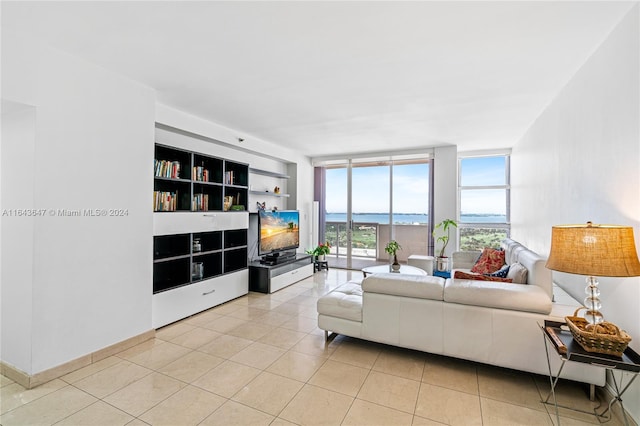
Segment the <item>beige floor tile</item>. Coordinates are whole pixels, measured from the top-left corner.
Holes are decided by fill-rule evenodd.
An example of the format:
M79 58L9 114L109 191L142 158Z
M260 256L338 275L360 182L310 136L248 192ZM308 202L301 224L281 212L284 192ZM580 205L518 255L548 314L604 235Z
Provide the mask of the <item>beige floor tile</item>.
M413 415L378 405L369 402L356 399L353 403L341 425L344 426L370 426L374 425L385 426L383 425L393 426L412 425Z
M302 338L306 337L306 333L290 330L282 328L275 328L259 339L259 342L287 350L289 349L299 342Z
M302 311L307 308L304 306L287 302L288 299L283 299L283 303L278 306L271 311L293 316L296 316ZM291 296L294 297L296 296Z
M285 353L285 350L261 343L255 342L242 350L229 359L229 360L262 370L266 369L268 367Z
M293 423L281 418L277 418L269 425L272 426L298 426L294 423Z
M149 351L150 350L159 345L163 345L167 343L163 340L155 338L149 339L141 343L120 352L115 355L122 359L128 359Z
M545 425L552 426L551 420L546 411L541 411L518 405L515 405L487 398L481 397L481 406L483 423L489 425L502 425L506 426L525 425Z
M249 306L258 308L270 311L284 302L277 300L273 300L269 298L249 298Z
M584 411L591 412L600 405L600 401L589 401L588 385L566 380L559 380L555 390L558 404L569 408ZM534 380L541 396L540 399L546 398L550 390L550 386L548 381L548 377L540 376L534 376ZM582 413L568 411L565 415L579 419L585 419ZM553 402L552 396L548 402Z
M225 361L195 381L193 385L227 398L231 397L262 372L258 369L240 364L230 361Z
M221 333L211 330L204 328L197 327L192 330L182 334L178 336L171 340L171 344L172 343L185 347L192 349L196 349L202 346L211 342L222 335Z
M132 363L128 361L124 360L119 363L98 372L78 381L73 385L98 398L102 398L152 373L152 370L146 368Z
M197 350L211 355L226 359L231 357L253 343L255 343L251 340L228 335L223 335L210 343L199 348Z
M224 361L224 359L198 351L193 351L166 366L158 371L162 373L187 383L191 383Z
M308 383L322 388L341 393L354 397L358 394L370 371L364 368L328 359L311 378Z
M465 426L478 425L482 425L482 420L479 396L432 385L424 383L421 386L416 407L415 415L451 425L461 425Z
M275 312L271 312L267 311L267 313L258 318L253 321L258 322L263 324L269 326L277 327L288 321L292 319L293 317L289 315L282 314Z
M320 367L326 362L326 358L296 352L292 351L288 351L272 364L265 370L275 374L303 382L307 382Z
M236 318L224 316L212 320L201 325L201 327L205 328L222 333L227 333L231 330L242 325L247 323L248 321L243 320Z
M254 320L266 314L268 310L250 306L242 306L241 308L230 313L226 316L248 321Z
M288 301L290 303L294 303L307 307L317 307L317 301L319 297L311 296L301 294L293 298Z
M122 361L122 359L118 357L114 356L110 356L99 361L93 363L87 366L74 371L60 378L67 383L74 383L82 379L102 370L110 367Z
M432 355L426 357L424 370L422 378L422 382L451 389L473 394L478 395L478 382L476 368L476 364L453 358Z
M202 326L216 319L222 318L224 315L217 313L210 309L206 311L200 313L184 319L182 322L195 326Z
M0 422L3 426L22 425L49 425L60 421L95 402L96 398L70 385L68 385L63 388L43 396L27 404L22 405L0 416Z
M487 366L479 366L478 372L479 396L519 405L540 411L545 411L544 405L540 400L540 395L535 382L531 374L493 367Z
M192 325L185 321L181 321L176 323L166 326L156 330L156 338L162 340L166 341L170 341L175 338L189 331L193 330L197 326Z
M366 368L371 369L375 363L381 351L380 346L367 342L356 340L350 340L342 343L329 358L332 360L339 361Z
M309 333L317 328L317 318L310 318L302 316L294 316L287 321L281 324L280 327L283 328L300 332L305 333Z
M302 387L304 383L270 373L263 372L252 381L243 387L237 394L232 397L232 400L270 414L276 416L281 412Z
M154 346L147 350L132 356L124 357L129 361L147 368L155 370L163 367L185 355L192 350L169 342L165 342Z
M116 426L125 425L134 420L134 417L102 401L96 401L96 402L68 417L55 425L58 426L105 426L103 425Z
M333 354L339 345L340 343L333 340L328 343L325 343L324 335L308 335L290 349L297 352L298 352L316 356L321 356L327 358Z
M299 425L339 425L346 415L354 399L346 395L306 384L300 391L280 414L279 417Z
M218 426L222 425L229 426L245 426L249 425L256 426L265 426L270 425L274 417L265 413L238 403L228 400L225 404L204 420L201 424L203 426Z
M172 426L179 425L183 426L196 425L201 422L223 404L228 400L224 398L196 387L191 386L187 386L163 401L140 416L140 419L154 426Z
M7 412L58 390L66 386L65 382L59 379L57 379L31 389L26 389L17 383L12 383L5 386L0 389L0 414Z
M254 341L257 341L275 328L274 327L261 324L254 322L248 322L231 330L227 333L230 335L247 339Z
M240 305L227 302L221 305L215 307L209 310L209 311L217 314L228 315L242 308L242 306Z
M356 398L405 412L413 415L420 386L420 381L411 380L400 377L374 371L368 375Z
M300 310L298 313L299 316L305 317L316 320L317 323L317 320L318 314L316 306L307 306Z
M153 373L123 388L104 398L104 401L136 417L148 410L157 404L183 388L186 384L170 377L157 373Z
M441 426L445 424L443 423L437 422L433 420L414 415L413 417L413 421L412 425L415 426Z
M373 370L413 380L421 381L424 369L425 361L424 354L415 351L392 348L387 348L381 352L372 368Z

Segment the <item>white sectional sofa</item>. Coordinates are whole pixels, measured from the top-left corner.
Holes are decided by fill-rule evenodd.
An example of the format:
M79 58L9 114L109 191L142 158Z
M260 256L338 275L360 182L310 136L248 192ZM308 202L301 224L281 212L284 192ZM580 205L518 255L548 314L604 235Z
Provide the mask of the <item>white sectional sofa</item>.
M505 260L507 264L521 263L528 271L526 284L509 283L388 273L371 275L360 281L355 280L342 285L318 300L318 326L325 331L397 346L540 374L549 374L543 336L539 327L545 320L564 321L564 317L572 314L579 304L558 287L553 285L550 271L545 268L545 259L515 241L508 239L501 244L505 251ZM605 384L605 369L570 362L563 370L563 377L600 386ZM480 253L459 252L453 256L453 269L469 269ZM553 372L557 371L560 361L553 352L551 358Z

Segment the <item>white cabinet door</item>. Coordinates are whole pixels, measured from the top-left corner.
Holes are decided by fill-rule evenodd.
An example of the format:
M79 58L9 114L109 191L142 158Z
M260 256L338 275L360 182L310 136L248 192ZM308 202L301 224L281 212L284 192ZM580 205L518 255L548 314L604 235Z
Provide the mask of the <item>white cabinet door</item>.
M205 232L216 230L247 229L249 221L248 212L226 212L212 211L210 212L168 212L154 213L154 235L164 235Z

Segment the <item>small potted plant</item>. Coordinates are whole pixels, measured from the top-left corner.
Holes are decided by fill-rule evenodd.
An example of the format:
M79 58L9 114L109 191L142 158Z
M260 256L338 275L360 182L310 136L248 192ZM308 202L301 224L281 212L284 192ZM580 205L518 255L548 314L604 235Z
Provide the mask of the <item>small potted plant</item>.
M452 227L457 227L457 222L452 219L445 219L438 224L437 224L433 232L433 235L436 239L436 243L442 243L442 246L438 254L436 261L436 269L439 271L448 271L449 260L445 253L446 248L448 244L450 237L450 231ZM440 236L437 236L437 230L441 229L444 234Z
M384 249L387 253L393 256L393 262L391 266L393 271L397 271L400 269L400 265L397 258L397 251L401 249L403 249L402 248L397 241L393 240L389 241L391 242L388 242Z
M316 256L317 261L325 261L326 259L326 255L330 253L330 249L331 247L329 243L325 242L324 244L319 244L313 251L313 255Z

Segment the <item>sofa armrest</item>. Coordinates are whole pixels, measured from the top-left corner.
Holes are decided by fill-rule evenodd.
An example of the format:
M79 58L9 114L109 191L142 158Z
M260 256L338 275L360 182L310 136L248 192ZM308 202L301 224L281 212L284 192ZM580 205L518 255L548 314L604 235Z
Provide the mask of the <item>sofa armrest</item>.
M481 253L482 252L476 251L457 251L452 254L452 269L471 269L478 259Z

